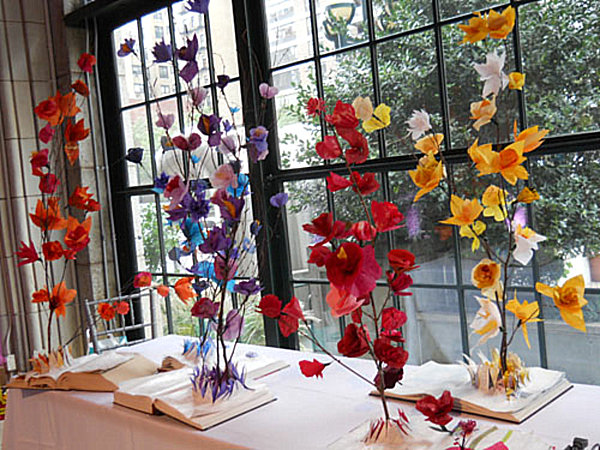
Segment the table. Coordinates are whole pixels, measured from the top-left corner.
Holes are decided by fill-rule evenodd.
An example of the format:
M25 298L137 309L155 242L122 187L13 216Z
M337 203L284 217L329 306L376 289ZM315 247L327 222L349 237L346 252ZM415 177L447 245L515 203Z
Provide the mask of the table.
M4 428L3 445L4 450L58 449L62 450L127 449L141 450L192 449L228 449L247 448L270 449L316 449L325 447L364 422L381 414L381 406L379 398L368 397L369 386L337 365L327 367L324 379L308 379L302 376L297 365L298 361L315 357L322 361L327 360L325 356L267 347L239 345L240 352L254 351L288 362L291 367L263 378L279 400L203 432L194 429L165 416L150 416L112 404L112 393L17 390L9 390L7 417ZM561 450L576 436L588 438L592 442L600 442L600 386L576 385L571 390L519 426L468 415L482 423L494 423L501 427L535 432ZM182 337L167 336L130 348L158 362L166 352L179 347ZM371 361L347 359L348 364L370 377L374 372ZM407 410L415 406L410 403L392 401L392 408L398 407Z

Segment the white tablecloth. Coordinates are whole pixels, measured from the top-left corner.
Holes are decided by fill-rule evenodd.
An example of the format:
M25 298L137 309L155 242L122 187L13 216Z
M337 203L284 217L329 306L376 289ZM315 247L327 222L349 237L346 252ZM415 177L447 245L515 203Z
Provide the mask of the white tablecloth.
M381 414L380 399L368 396L369 386L337 365L328 366L323 379L308 379L302 376L296 363L300 360L315 357L322 361L328 359L323 356L272 348L240 345L239 352L254 351L289 362L291 367L262 379L276 396L277 401L229 421L205 432L201 432L164 416L150 416L112 404L112 393L10 390L7 407L7 420L4 427L3 450L58 449L62 450L125 449L143 450L256 448L261 449L313 449L325 447L362 423ZM588 438L592 442L600 442L600 386L576 385L574 388L519 426L494 421L499 427L533 431L562 450L576 436ZM131 348L159 361L165 348L179 348L180 337L168 336ZM370 377L373 372L372 362L364 360L349 360L353 367ZM392 408L410 409L414 407L411 403L392 401ZM493 421L473 417L481 423L492 423Z

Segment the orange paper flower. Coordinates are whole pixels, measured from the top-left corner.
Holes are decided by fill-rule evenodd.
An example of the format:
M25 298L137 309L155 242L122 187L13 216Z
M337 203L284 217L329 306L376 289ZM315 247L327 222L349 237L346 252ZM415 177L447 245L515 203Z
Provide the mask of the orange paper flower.
M414 198L414 202L418 201L422 196L430 192L437 187L444 174L443 165L441 161L438 162L433 155L428 155L421 158L417 167L416 170L409 171L409 175L416 186L420 188Z
M496 102L496 97L493 95L491 100L485 99L479 102L471 103L470 107L471 115L470 119L477 121L472 125L478 132L482 126L491 122L491 120L497 111Z
M103 302L99 304L97 309L99 314L101 318L107 321L108 321L112 320L115 316L115 308L107 302Z
M584 297L585 289L584 279L582 275L578 275L568 280L561 286L551 287L542 283L536 283L536 290L540 293L553 299L555 305L560 311L561 316L566 323L572 327L586 333L586 327L582 309L588 302Z
M479 216L483 210L483 208L477 199L465 200L453 194L451 198L450 208L453 215L454 216L439 222L447 224L461 226L471 225Z
M521 190L517 197L517 201L523 203L528 204L541 198L540 197L540 196L535 189L531 189L527 187L526 187Z
M75 289L67 289L65 282L61 282L53 288L52 295L50 298L50 309L54 311L57 316L66 316L66 304L72 302L75 297L77 293Z
M467 43L475 43L485 39L489 33L487 21L485 17L481 17L481 15L478 11L473 18L470 19L468 25L464 25L460 24L457 26L466 33L461 42L461 44Z
M489 259L484 258L476 265L472 271L471 278L472 284L485 293L490 293L496 290L500 283L501 269L499 264Z
M91 217L86 218L81 224L76 218L69 216L67 223L67 232L64 239L64 242L66 246L76 252L83 250L87 246L90 241L89 234L91 227Z
M516 15L514 7L509 6L501 13L491 10L486 17L490 37L496 39L505 39L514 28Z
M523 156L524 141L519 141L509 145L499 152L492 152L488 161L478 166L480 172L479 176L496 173L501 173L508 183L512 185L516 184L517 179L528 180L528 171L521 165L527 158Z
M79 144L78 142L84 139L89 135L90 129L84 128L84 119L80 119L74 126L71 121L68 121L65 131L65 139L66 143L64 149L69 161L72 166L79 157Z
M174 288L177 295L186 305L189 300L197 296L197 294L194 290L192 286L193 277L185 277L180 279L175 283Z
M156 287L156 290L159 295L163 297L167 297L169 294L170 290L168 286L164 285L160 285Z
M30 217L33 223L43 231L54 230L60 230L67 227L67 221L62 217L59 206L59 197L50 197L48 200L48 206L46 209L42 200L38 200L35 214L30 214Z
M88 87L86 83L81 80L78 80L72 84L71 87L78 93L84 97L88 97L90 92Z
M436 135L429 134L425 136L420 139L414 144L415 148L425 154L437 154L440 148L442 142L444 138L444 135L440 133L434 134Z
M63 255L64 252L61 243L58 241L50 241L52 242L47 242L42 245L42 250L44 257L47 261L52 261L60 259Z
M526 129L514 137L516 142L523 142L523 153L527 153L532 151L536 149L543 143L543 139L547 134L550 131L546 129L538 130L538 126L534 126Z

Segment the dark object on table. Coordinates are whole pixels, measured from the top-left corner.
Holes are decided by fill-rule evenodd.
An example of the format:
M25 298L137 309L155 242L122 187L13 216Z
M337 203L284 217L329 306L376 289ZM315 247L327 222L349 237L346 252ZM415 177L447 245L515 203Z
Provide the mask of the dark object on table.
M565 450L585 450L588 446L589 441L587 439L581 438L576 437L575 439L574 437L573 443L565 448Z

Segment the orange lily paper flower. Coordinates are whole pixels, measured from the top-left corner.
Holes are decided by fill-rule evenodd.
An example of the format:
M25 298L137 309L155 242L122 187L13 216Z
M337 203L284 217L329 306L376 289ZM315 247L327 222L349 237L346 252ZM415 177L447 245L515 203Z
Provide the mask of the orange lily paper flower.
M517 201L523 203L528 204L540 199L540 195L539 194L535 189L531 189L527 187L526 187L521 190L517 197Z
M62 217L59 206L59 197L48 197L48 208L46 209L42 200L38 200L35 214L30 214L30 218L34 224L44 231L51 230L60 230L67 227L67 221Z
M491 120L497 111L496 101L496 97L493 95L491 100L485 99L479 102L471 103L470 107L471 115L470 119L477 121L472 125L478 132L482 126L491 122Z
M479 217L483 209L478 199L465 200L453 194L451 198L450 208L453 216L440 222L441 223L460 226L464 226L473 224L475 220Z
M76 252L83 250L87 246L90 241L89 234L91 227L91 217L86 218L81 224L76 218L69 216L67 223L67 232L64 239L64 242L66 246Z
M551 287L542 283L536 283L536 290L540 293L553 299L555 306L559 309L561 316L566 323L572 327L586 333L586 327L582 309L588 302L584 297L585 289L584 279L582 275L578 275L568 280L562 286Z
M96 201L92 199L93 194L86 191L90 188L86 186L83 187L77 186L70 197L68 201L69 205L79 209L92 212L100 210L101 208L100 204Z
M72 302L77 293L75 289L67 289L65 282L61 282L53 288L52 294L50 297L47 287L33 293L32 303L39 303L48 301L50 310L54 312L57 316L66 316L66 304Z
M84 119L80 119L74 126L71 121L68 121L65 131L65 152L71 165L73 165L79 156L79 141L84 140L89 135L90 129L84 128Z
M516 184L517 179L528 180L528 171L521 165L527 158L523 156L524 141L519 141L509 145L499 152L492 152L490 160L486 163L480 164L478 168L480 172L479 176L496 173L501 173L505 180L512 185Z
M473 144L469 147L468 152L469 156L475 165L476 165L477 169L481 171L481 167L488 165L493 157L492 144L478 145L478 137Z
M526 129L517 135L515 134L515 142L523 142L524 146L523 149L523 153L527 153L536 149L543 143L543 139L547 134L550 130L544 129L538 131L538 126L534 126Z
M514 28L516 15L514 7L509 6L501 13L491 10L486 17L490 37L496 39L505 39Z
M467 43L475 43L485 39L489 33L487 21L485 17L481 17L481 15L478 11L473 18L469 19L468 25L464 25L460 24L457 26L466 33L461 42L461 44Z
M528 347L531 348L528 336L527 323L532 322L538 322L542 320L538 318L539 314L539 306L537 301L530 303L525 299L521 305L516 296L516 292L515 290L514 298L506 304L506 309L514 314L520 322L522 329L524 338Z
M42 245L42 250L44 257L47 261L54 261L59 259L64 255L64 251L60 242L58 241L50 241L52 242L47 242Z
M62 96L58 91L53 100L58 104L61 115L60 123L64 118L69 117L73 117L77 115L81 110L77 106L76 97L74 92L70 92Z
M175 283L174 288L177 295L185 304L191 299L197 296L197 294L194 290L192 286L193 277L185 277L180 279Z
M444 175L444 171L442 161L437 161L433 155L427 155L420 159L416 170L409 171L409 175L416 186L420 188L414 198L414 202L418 201L422 196L430 192L438 186L440 181Z
M163 297L167 297L169 294L170 289L169 288L168 286L164 285L161 284L156 287L156 290L159 295Z
M444 138L444 135L440 133L434 135L430 134L427 135L418 140L414 145L416 149L427 155L428 154L432 154L434 155L438 153L442 142Z

